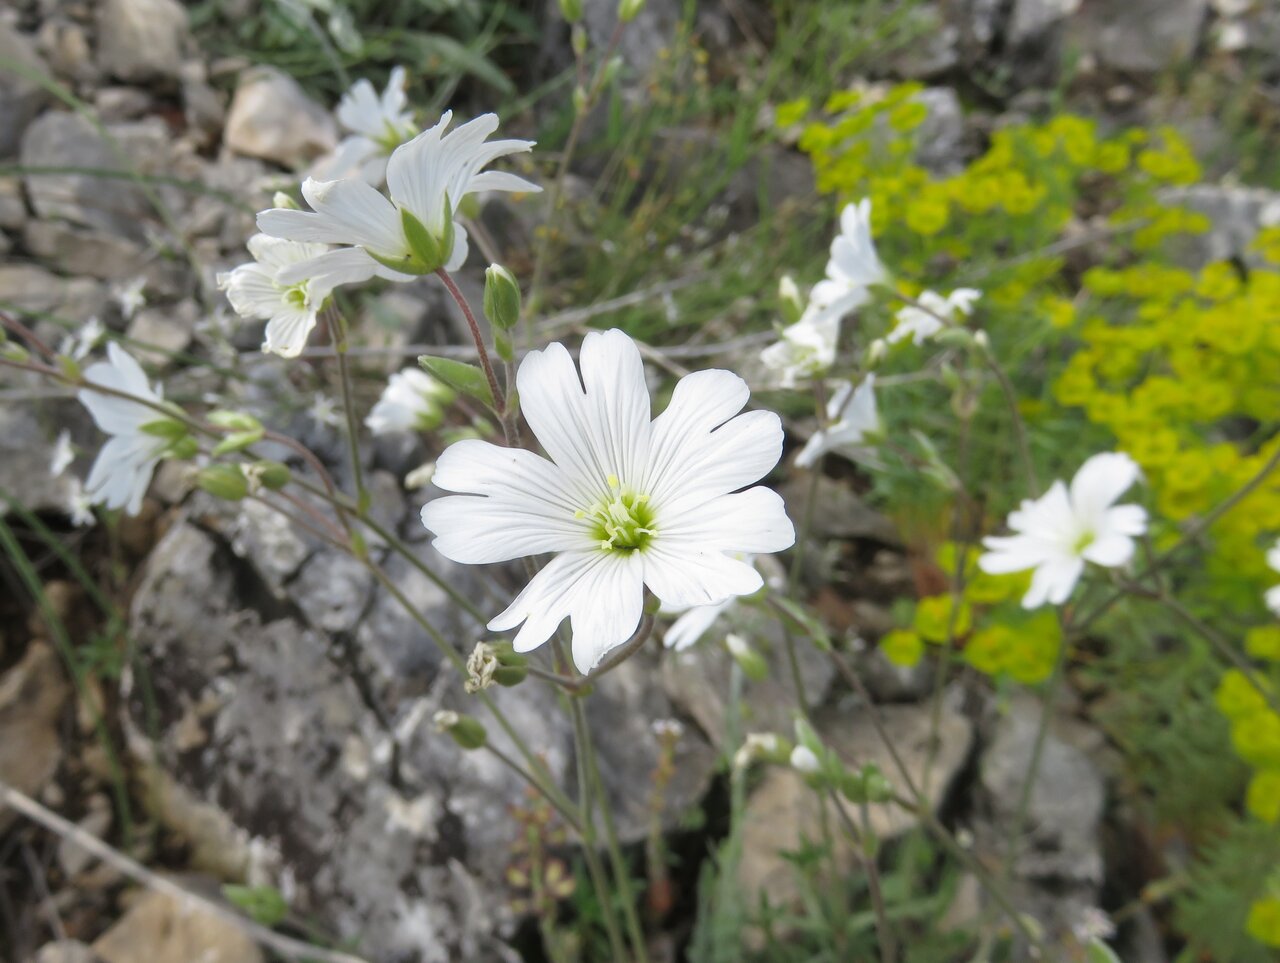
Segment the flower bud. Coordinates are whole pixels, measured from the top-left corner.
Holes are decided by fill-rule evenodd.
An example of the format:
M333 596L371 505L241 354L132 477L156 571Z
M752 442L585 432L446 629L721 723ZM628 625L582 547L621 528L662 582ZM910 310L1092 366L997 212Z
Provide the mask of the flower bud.
M807 747L802 745L796 745L790 755L789 761L792 768L805 775L815 775L821 772L822 764L817 754Z
M627 23L634 19L641 11L645 4L645 0L620 0L618 11L618 18L621 23Z
M156 437L176 441L188 435L187 427L177 419L161 417L143 424L138 428L142 433Z
M576 58L580 58L586 53L588 39L586 31L580 24L574 24L571 31L571 48Z
M16 342L7 340L2 344L0 344L0 358L20 364L25 363L30 360L30 352L21 345Z
M753 681L762 681L768 677L769 671L767 663L761 654L753 648L749 644L743 637L734 633L730 633L726 637L725 641L727 648L746 676Z
M239 501L247 496L249 489L248 482L238 465L228 464L216 464L205 467L196 473L195 482L197 486L215 497L229 501Z
M559 0L559 6L562 14L568 23L576 23L583 17L583 4L582 0Z
M266 460L261 460L245 467L244 471L249 483L250 490L254 491L260 487L273 491L279 491L291 482L291 470L285 465L279 462Z
M798 321L804 312L804 301L799 289L791 275L784 275L779 282L778 294L780 310L785 323L789 325Z
M742 769L757 760L772 762L788 761L792 747L789 743L774 733L748 733L743 743L735 753L732 764L735 769Z
M422 464L412 470L405 476L404 483L407 490L414 490L426 487L431 481L436 469L436 465L434 461Z
M494 327L506 331L514 327L519 321L521 308L521 293L517 280L509 270L499 264L492 264L486 269L483 299L483 309L486 317Z
M449 734L461 748L471 750L483 747L488 736L482 724L473 717L450 710L439 710L434 715L433 722L437 731Z
M866 363L868 367L873 367L879 364L888 354L888 345L885 339L881 338L877 338L871 342L867 350L866 357Z
M272 207L275 208L289 210L300 210L300 207L291 195L283 191L276 191L272 197Z
M979 349L985 352L990 351L990 341L987 333L983 330L978 330L973 333L973 344Z

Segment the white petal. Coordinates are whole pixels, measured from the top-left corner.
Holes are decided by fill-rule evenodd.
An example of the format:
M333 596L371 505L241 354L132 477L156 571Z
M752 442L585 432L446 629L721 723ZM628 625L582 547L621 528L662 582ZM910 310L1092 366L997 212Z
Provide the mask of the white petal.
M345 284L362 283L376 276L399 281L413 280L413 276L400 274L386 269L366 253L361 247L348 247L330 251L312 259L295 264L281 270L276 279L279 284L292 285L307 281L311 282L309 293L312 300L320 300L335 288Z
M386 171L388 190L395 203L409 210L431 231L439 233L443 227L443 206L450 168L458 161L450 152L458 143L455 130L453 137L446 137L445 132L452 119L452 111L445 111L437 124L396 148L391 154ZM450 201L455 210L462 198L453 196Z
M164 444L155 438L143 435L123 435L108 439L95 460L84 488L94 503L101 503L110 508L123 508L130 515L136 515L140 510L157 459L156 450Z
M752 594L763 586L763 578L753 566L736 557L712 550L695 546L676 546L672 548L659 541L644 552L644 582L665 607L676 608L715 605L735 597Z
M680 551L694 549L748 553L771 553L784 550L794 544L795 533L781 497L773 490L763 487L755 487L743 492L722 495L695 506L682 514L672 517L660 513L657 520L658 534L655 545Z
M1096 519L1126 491L1138 477L1140 468L1127 454L1116 452L1095 455L1088 459L1077 472L1071 483L1071 504L1077 516L1083 519Z
M538 441L575 486L585 508L608 489L611 475L624 487L635 487L643 481L643 471L649 448L649 398L640 355L633 341L620 331L590 332L584 340L581 353L582 383L567 350L559 342L527 355L518 371L517 382L523 412Z
M707 435L686 435L682 447L667 469L654 477L649 490L655 507L664 517L668 512L680 514L696 505L740 489L757 481L769 472L781 458L784 434L780 419L774 412L752 411L737 416Z
M1108 509L1104 514L1100 529L1105 532L1112 532L1129 536L1140 536L1146 531L1147 523L1147 513L1143 507L1136 505L1122 505Z
M162 417L154 409L130 400L82 388L77 395L101 430L113 434L133 433L141 425ZM159 396L152 390L140 365L115 342L110 342L107 347L109 361L96 363L84 371L86 382L154 401L160 401Z
M401 228L400 216L394 205L363 180L352 178L330 181L317 181L309 177L303 183L301 191L315 213L278 209L261 212L257 219L260 230L273 236L295 240L362 246L388 257L397 257L410 253Z
M536 193L542 191L541 187L517 175L502 171L485 171L471 178L469 185L470 192L497 191L523 193Z
M237 314L243 317L264 319L269 318L280 309L282 302L282 291L273 279L272 273L268 268L256 263L246 263L218 276L219 285L226 293L228 301Z
M586 551L561 553L538 573L505 611L488 623L491 631L505 631L524 623L512 642L516 651L527 652L546 641L567 616L571 619L574 663L582 672L589 671L604 653L626 641L638 627L643 602L642 564L638 553L611 553Z
M247 248L257 262L272 271L278 271L292 264L318 257L328 250L327 245L287 240L260 233L250 237L246 243Z
M1280 540L1278 540L1275 546L1268 550L1265 557L1268 565L1274 570L1280 572Z
M677 618L668 629L663 638L664 646L677 652L686 650L701 638L712 626L723 612L732 604L732 599L718 604L692 607Z
M1084 563L1080 558L1056 557L1046 561L1036 568L1032 578L1031 586L1022 601L1022 607L1029 609L1038 607L1047 601L1058 606L1067 600L1074 588L1084 567Z
M281 308L269 321L265 329L262 350L287 358L297 357L305 347L307 340L317 321L317 315L314 310Z
M1098 535L1080 554L1086 560L1105 567L1117 567L1125 564L1132 558L1135 546L1133 540L1127 535L1112 533Z
M989 550L978 558L979 569L989 574L1005 574L1021 571L1041 565L1047 559L1047 548L1041 540L1022 535L1003 537L985 537L982 544Z
M587 548L591 543L588 523L574 515L579 506L569 495L569 483L557 466L527 450L501 447L472 438L453 444L439 457L433 482L443 490L465 493L428 501L422 510L423 525L435 534L434 548L453 561L471 564L496 562L534 554Z
M1264 600L1269 609L1278 616L1280 616L1280 584L1267 590L1264 595Z
M371 82L362 78L355 83L341 99L335 112L337 119L348 130L359 131L372 137L381 135L381 107L378 96Z

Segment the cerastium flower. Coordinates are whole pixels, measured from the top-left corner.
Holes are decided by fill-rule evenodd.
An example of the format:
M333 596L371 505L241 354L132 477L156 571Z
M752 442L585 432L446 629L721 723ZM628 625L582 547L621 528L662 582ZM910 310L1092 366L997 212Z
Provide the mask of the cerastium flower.
M138 514L156 463L169 452L176 435L167 426L181 427L150 407L135 401L85 388L77 394L99 428L111 436L100 451L90 471L85 490L90 502L112 508L123 508L130 515ZM107 345L108 360L91 365L84 373L86 382L159 404L162 400L160 389L151 387L141 366L114 341Z
M437 427L443 419L445 406L456 397L452 389L418 368L409 368L391 375L387 386L365 421L366 426L376 435L398 432L426 431Z
M794 531L779 495L765 487L753 487L780 459L783 434L778 416L760 410L739 414L750 394L743 379L725 370L698 371L679 380L666 411L653 419L639 350L628 336L616 330L588 333L581 348L580 373L567 349L558 343L526 355L516 382L526 420L550 458L473 439L456 442L438 458L434 484L453 494L426 503L421 516L442 555L462 563L483 564L543 553L555 554L505 611L488 623L492 632L519 628L512 643L518 653L540 646L569 617L574 663L582 673L592 670L606 653L627 641L640 625L646 587L668 608L708 605L757 591L764 583L759 572L734 554L782 551L794 542Z
M317 320L317 316L332 287L307 276L290 284L280 280L281 272L294 265L312 260L329 251L328 245L284 240L259 233L248 240L247 247L254 260L217 275L218 287L223 290L236 313L243 317L267 320L262 350L286 357L295 357L301 353Z
M1139 477L1139 466L1125 453L1104 453L1090 457L1077 472L1069 488L1061 481L1055 481L1045 495L1035 500L1026 500L1009 516L1008 523L1016 535L983 539L988 552L979 557L979 568L992 575L1035 569L1031 584L1021 603L1026 608L1035 608L1045 603L1062 604L1070 595L1087 561L1107 568L1125 565L1134 553L1134 538L1145 533L1147 517L1142 506L1113 504Z
M358 177L331 181L304 180L301 191L312 212L275 208L258 214L258 226L264 233L289 240L335 244L343 247L286 269L277 279L288 285L309 277L331 286L366 281L376 274L392 280L406 281L442 267L455 271L466 258L468 248L466 231L455 219L458 207L468 194L483 191L535 192L541 188L512 173L481 169L499 157L530 150L533 142L513 139L486 141L499 125L495 114L484 114L446 134L453 113L447 111L436 125L396 148L389 159L386 174L389 198Z
M876 376L870 373L856 389L851 381L843 381L828 401L827 410L828 425L813 434L797 456L796 463L799 467L811 467L827 451L842 451L851 457L867 459L870 454L869 447L883 430L878 412L874 390Z
M373 186L381 184L385 176L389 156L400 145L414 136L416 129L413 116L407 105L405 67L397 66L392 70L385 90L380 97L369 80L361 78L344 94L335 111L336 118L343 128L353 133L340 142L334 152L317 165L314 175L328 179L338 179L356 175Z
M917 347L947 326L972 313L973 305L982 294L979 290L960 287L944 297L931 290L923 291L917 299L917 304L907 305L897 312L896 324L886 338L890 344L909 338Z

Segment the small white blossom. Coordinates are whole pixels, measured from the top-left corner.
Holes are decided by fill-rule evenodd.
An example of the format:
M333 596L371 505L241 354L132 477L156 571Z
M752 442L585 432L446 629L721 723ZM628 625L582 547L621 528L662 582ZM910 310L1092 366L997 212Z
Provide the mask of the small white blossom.
M68 430L63 429L57 437L50 461L49 472L52 477L58 477L62 475L75 459L74 451Z
M331 180L357 175L373 186L379 186L385 178L389 156L396 148L413 137L416 130L412 113L407 107L405 67L398 66L392 69L386 90L379 96L371 82L366 79L359 79L341 99L334 113L341 126L352 133L340 142L334 152L317 166L313 173L318 179Z
M74 361L80 361L87 357L90 353L100 342L106 333L106 328L96 316L92 316L73 334L69 334L62 339L59 346L59 353L70 356Z
M808 305L799 320L782 330L780 340L762 351L762 363L779 374L781 387L793 388L799 381L818 376L830 368L835 359L841 319L870 300L870 286L885 282L887 275L876 253L870 230L870 199L864 199L856 204L848 204L841 213L841 231L832 242L825 278L812 288Z
M318 392L314 394L312 403L307 410L308 417L316 424L329 427L338 427L344 419L335 401L322 393Z
M466 230L457 220L459 206L467 195L482 191L538 192L541 188L514 174L481 169L496 158L531 149L533 142L513 139L486 142L499 125L495 114L484 114L446 134L453 112L446 111L439 123L392 151L386 174L389 198L359 178L325 181L306 178L301 190L312 212L276 208L258 214L258 226L264 233L291 240L344 245L339 249L286 269L277 280L290 284L305 278L320 279L331 286L364 281L376 275L399 281L411 281L415 275L397 273L392 266L413 264L414 253L405 230L403 214L410 214L436 239L444 238L448 216L453 218L454 245L444 256L446 270L456 270L466 259L468 248Z
M1103 910L1097 907L1090 906L1082 909L1077 919L1072 925L1072 933L1081 944L1109 939L1115 935L1116 929L1114 922Z
M116 286L113 295L125 319L131 319L134 315L146 302L145 294L146 278L139 276L121 285Z
M1031 586L1021 602L1025 608L1035 608L1045 603L1062 604L1070 595L1087 561L1107 568L1127 564L1134 552L1134 538L1145 533L1147 517L1141 506L1113 504L1139 477L1139 466L1125 453L1103 453L1089 458L1074 476L1069 490L1060 479L1039 499L1026 501L1008 517L1008 525L1017 535L983 539L988 552L979 557L979 568L992 575L1034 569Z
M322 307L331 290L327 284L316 279L304 278L291 284L279 281L281 272L292 266L315 259L329 250L327 245L284 240L259 233L248 240L247 247L255 261L240 265L231 271L218 274L217 282L236 312L243 317L267 320L262 350L288 358L298 356L304 348Z
M512 643L522 653L544 643L566 617L570 619L574 664L584 673L595 667L606 653L630 639L640 622L646 587L667 607L709 606L762 588L761 574L733 553L782 551L794 542L794 531L778 493L753 484L778 463L783 432L778 415L760 410L739 414L750 393L740 377L723 370L698 371L679 380L666 411L654 419L639 349L625 333L615 331L588 333L581 346L580 373L566 347L557 343L525 356L516 378L522 413L550 458L473 439L453 443L438 459L434 484L454 495L433 499L422 509L423 524L435 534L434 547L446 557L467 564L494 563L529 555L556 553L507 609L488 623L493 632L520 628Z
M759 758L774 756L779 756L783 751L783 744L781 738L773 733L748 733L743 743L735 753L733 760L733 767L738 770L743 769Z
M874 390L876 376L870 373L856 389L850 381L843 381L829 399L827 408L828 426L815 432L810 438L797 456L796 463L799 467L811 467L825 452L842 451L853 457L867 457L867 446L871 440L882 433L882 424L878 412Z
M122 508L132 516L139 512L155 466L168 446L167 439L145 432L143 427L164 417L153 409L140 403L86 388L78 392L78 397L100 429L111 436L100 451L91 469L85 487L91 502L104 504L109 508ZM140 365L114 341L107 345L108 361L91 365L83 374L87 382L122 392L157 403L162 400L159 386L153 389Z
M886 338L890 344L909 338L917 345L932 337L945 327L972 313L974 303L982 294L976 289L962 288L952 292L945 298L930 289L922 292L917 299L918 305L907 305L896 313L897 324Z
M682 737L685 730L683 724L675 719L669 718L665 719L656 719L651 723L650 728L655 737L661 741L669 740L674 741Z
M379 400L365 420L366 426L376 435L398 432L427 431L439 425L443 416L442 406L453 399L455 393L451 389L419 368L407 368L391 376Z
M1280 584L1268 589L1265 595L1265 603L1275 615L1280 616ZM1280 573L1280 539L1267 553L1266 558L1268 565L1274 570Z
M77 527L90 527L96 524L97 519L92 508L93 504L92 500L78 479L72 478L72 489L69 500L70 518L73 525Z
M735 633L728 633L725 638L725 644L731 655L738 657L749 655L753 652L748 642L741 636Z
M807 747L802 745L796 745L793 749L790 756L790 766L800 773L808 775L815 774L821 771L821 762L817 755Z

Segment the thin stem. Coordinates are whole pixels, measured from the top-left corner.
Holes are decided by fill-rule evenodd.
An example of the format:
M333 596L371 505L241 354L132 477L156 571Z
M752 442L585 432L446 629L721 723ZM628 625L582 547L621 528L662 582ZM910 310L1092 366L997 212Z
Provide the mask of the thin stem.
M1031 452L1027 429L1018 405L1016 393L1012 384L1005 371L986 347L981 347L980 351L983 361L996 377L1009 410L1021 461L1028 482L1033 491L1038 494L1040 490L1037 474Z
M354 483L356 488L359 514L363 515L369 508L369 495L364 482L359 446L359 425L355 409L351 376L347 356L346 323L336 305L331 303L325 310L326 317L338 364L340 393L346 421L348 447Z
M538 792L542 794L542 787L532 773L525 769L507 754L486 740L484 748L524 781ZM582 826L577 812L570 808L562 808L555 799L548 798L548 802L555 807L557 811L570 827L581 837L582 833Z
M439 276L464 316L473 339L479 359L491 392L495 411L503 422L504 430L508 430L504 416L506 411L505 397L500 387L486 346L476 318L468 302L448 272L443 267L434 272ZM508 447L515 447L508 431Z
M863 825L861 830L854 824L837 792L829 788L828 795L854 845L866 876L876 922L877 938L880 946L882 963L895 963L897 956L896 942L886 909L877 861L867 848L867 841L870 837L869 818L865 802L860 808L860 817Z
M320 963L368 963L361 958L350 954L324 949L277 933L246 918L222 905L188 890L169 879L156 874L75 824L69 822L31 798L0 781L0 802L10 807L89 853L140 884L171 897L186 906L197 906L204 912L233 926L257 942L288 959L300 961L311 960Z
M595 683L603 676L623 663L642 647L649 638L655 623L654 615L645 614L633 636L619 647L615 648L609 658L586 675L571 676L547 671L536 666L528 666L529 673L546 681L556 684L569 693L580 693Z

